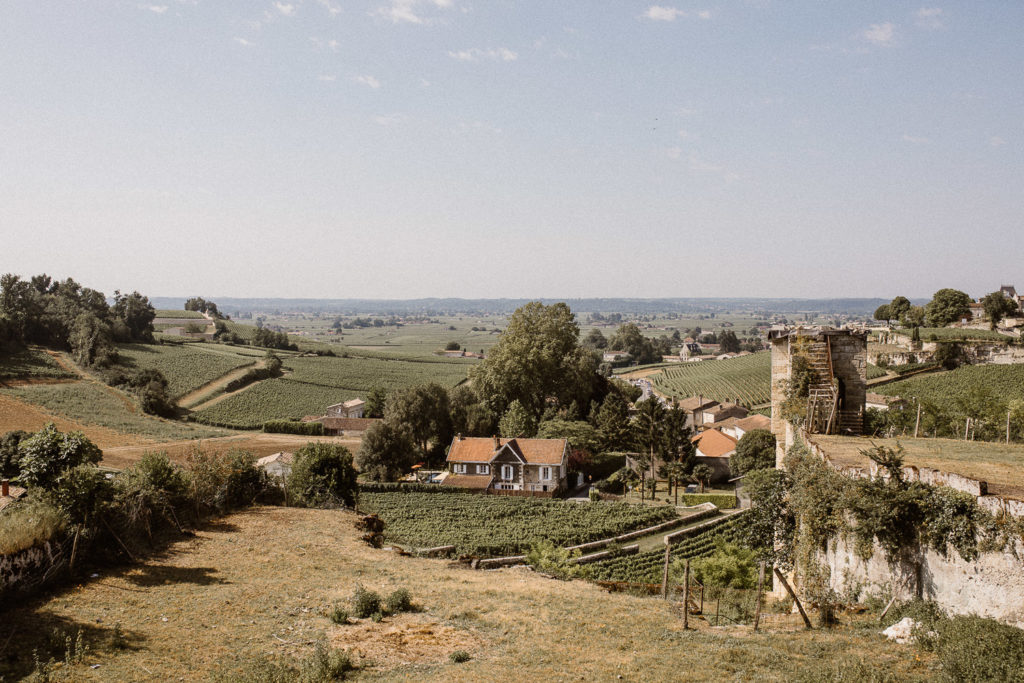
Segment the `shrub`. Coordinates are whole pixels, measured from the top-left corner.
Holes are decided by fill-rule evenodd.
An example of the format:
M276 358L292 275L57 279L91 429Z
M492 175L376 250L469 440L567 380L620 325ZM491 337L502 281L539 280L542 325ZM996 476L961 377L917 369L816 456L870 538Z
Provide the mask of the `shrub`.
M386 598L385 603L386 610L392 614L411 611L413 610L410 593L406 588L401 588L394 591Z
M288 488L296 497L300 504L310 507L335 506L354 506L358 488L352 454L345 446L325 443L310 443L297 450L288 483Z
M63 471L81 464L97 464L102 456L102 451L80 432L60 433L53 423L49 423L42 430L20 441L18 445L20 480L27 487L35 487L50 488Z
M296 434L308 436L320 436L324 435L324 428L322 423L313 421L309 422L301 422L290 420L273 420L263 423L263 431L266 433L279 433Z
M375 623L379 623L383 621L385 614L381 611L375 611L370 617L371 621Z
M465 651L461 650L457 650L452 652L449 656L450 661L453 663L463 663L469 661L471 658L469 654Z
M357 618L367 618L380 611L381 603L380 596L375 592L367 590L360 585L357 585L351 599L353 615Z
M755 551L735 544L725 542L720 536L714 539L715 553L709 556L692 560L691 565L692 574L696 581L706 586L739 589L747 589L755 587L757 578ZM676 574L682 575L677 566Z
M0 555L12 554L49 540L64 530L65 520L58 509L48 502L40 498L30 497L0 513Z
M332 608L329 613L329 617L332 622L336 624L343 625L349 623L349 614L348 610L341 606L336 604Z
M343 679L347 673L355 668L348 653L342 650L330 650L325 641L321 640L316 643L313 651L301 662L298 679L299 683L324 683Z

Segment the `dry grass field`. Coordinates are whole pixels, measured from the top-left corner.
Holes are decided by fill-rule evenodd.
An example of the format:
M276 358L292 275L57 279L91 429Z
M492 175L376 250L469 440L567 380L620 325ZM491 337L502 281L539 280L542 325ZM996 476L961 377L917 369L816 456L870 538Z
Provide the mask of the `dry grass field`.
M281 451L293 451L312 441L333 443L346 446L355 454L361 443L360 438L306 436L255 432L250 432L234 436L197 440L182 440L166 442L150 442L140 445L127 445L103 449L102 465L118 469L126 467L138 460L147 451L165 451L171 460L180 464L184 463L188 453L194 448L200 447L204 450L214 452L238 448L253 452L257 458Z
M947 439L915 438L887 439L815 435L814 439L835 463L851 466L867 467L870 460L859 452L880 444L894 449L899 443L905 451L905 464L920 467L926 467L987 481L990 493L1024 500L1024 445Z
M81 631L88 654L68 672L75 681L208 681L212 671L237 670L252 656L302 657L324 636L332 647L348 649L358 665L357 680L474 681L514 681L897 680L928 680L936 675L933 660L920 658L917 650L885 641L872 621L844 616L845 625L828 630L803 631L780 625L755 634L747 627L713 628L696 617L686 632L677 606L659 599L610 594L589 583L556 581L523 569L472 571L443 561L400 556L385 550L373 550L358 540L352 512L259 507L224 519L135 567L105 572L84 584L6 611L0 625L0 677L15 678L30 673L34 647L45 660L53 651L46 644ZM403 586L410 591L419 612L335 626L325 614L333 603L347 600L357 584L384 594ZM123 631L127 647L113 648L116 625ZM469 661L454 664L449 656L458 649L469 654Z

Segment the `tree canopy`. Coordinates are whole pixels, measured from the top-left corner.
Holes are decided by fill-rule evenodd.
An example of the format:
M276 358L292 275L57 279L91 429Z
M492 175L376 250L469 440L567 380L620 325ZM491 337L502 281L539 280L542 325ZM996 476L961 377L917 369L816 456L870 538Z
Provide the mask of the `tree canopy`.
M356 456L356 464L363 475L374 481L394 481L410 470L416 459L416 450L407 431L398 425L386 421L373 425L364 436L360 448Z
M1011 299L1005 297L1001 291L995 291L985 296L981 302L986 315L989 318L991 329L995 329L998 325L1005 317L1014 315L1020 311L1017 303Z
M289 490L293 492L298 502L309 507L338 506L353 506L357 497L358 489L352 454L346 447L334 444L311 442L296 451L292 470L289 476Z
M929 325L935 327L943 327L959 320L970 317L970 305L972 301L971 297L962 291L949 288L945 288L937 291L930 302L925 307L926 319Z
M776 458L776 438L770 430L756 429L745 433L738 441L735 454L730 458L729 465L732 476L740 476L754 470L774 467Z

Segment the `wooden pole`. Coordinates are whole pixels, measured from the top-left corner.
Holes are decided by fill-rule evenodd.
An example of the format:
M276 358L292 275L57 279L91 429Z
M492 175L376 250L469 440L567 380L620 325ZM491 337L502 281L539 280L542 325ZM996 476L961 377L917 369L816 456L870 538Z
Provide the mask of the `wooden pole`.
M662 595L663 599L667 599L668 595L668 583L669 569L670 551L671 545L666 542L664 562L662 588ZM683 597L688 599L688 595Z
M716 627L720 625L720 595L716 600L716 614L715 625Z
M774 572L786 590L793 599L805 624L806 628L811 629L812 627L811 623L802 605L794 591L784 576L776 566Z
M690 566L690 560L687 558L685 562L684 583L684 625L683 623L684 630L688 629L689 599L689 588Z
M755 632L758 630L762 604L765 573L765 564L763 560L759 564L759 568L757 594L757 598L754 621L753 629Z
M1008 444L1010 440L1010 424L1011 412L1012 411L1008 410L1006 422L1006 443Z
M918 400L917 411L917 415L915 425L914 434L914 438L918 438L918 434L920 425L921 411L921 407L920 400Z

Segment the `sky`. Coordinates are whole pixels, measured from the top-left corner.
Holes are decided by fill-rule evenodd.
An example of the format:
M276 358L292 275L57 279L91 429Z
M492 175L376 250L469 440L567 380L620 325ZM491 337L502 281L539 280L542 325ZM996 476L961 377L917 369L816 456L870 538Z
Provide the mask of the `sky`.
M943 286L981 296L1003 284L1024 285L1024 2L767 1L649 2L626 0L297 0L234 2L223 0L5 0L0 7L0 272L68 277L105 292L138 290L151 296L363 298L467 297L927 297Z

